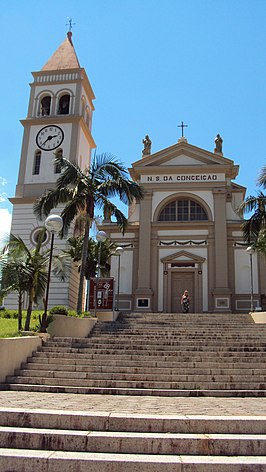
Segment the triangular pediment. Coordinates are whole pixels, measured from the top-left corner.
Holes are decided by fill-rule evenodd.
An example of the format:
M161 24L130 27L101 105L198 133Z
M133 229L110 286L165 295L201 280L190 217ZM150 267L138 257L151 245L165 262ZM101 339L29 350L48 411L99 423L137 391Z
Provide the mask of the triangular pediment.
M176 252L161 259L161 262L165 263L166 262L172 262L176 261L181 262L185 262L190 261L203 263L206 259L205 258L194 254L189 252L189 251L182 250L177 252Z
M140 175L147 174L171 172L205 172L209 171L214 172L224 172L229 178L235 178L238 173L238 166L235 166L232 160L224 157L221 153L214 153L192 145L186 142L180 142L176 144L160 151L145 157L133 163L130 173L132 177L139 178Z

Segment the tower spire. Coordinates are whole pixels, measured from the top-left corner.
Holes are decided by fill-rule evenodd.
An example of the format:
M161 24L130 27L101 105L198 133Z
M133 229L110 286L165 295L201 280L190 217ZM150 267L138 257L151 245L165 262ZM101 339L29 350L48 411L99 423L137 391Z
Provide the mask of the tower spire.
M67 33L67 36L63 42L42 68L42 71L55 70L69 69L73 69L80 68L80 66L74 47L72 40L72 31L69 30ZM71 29L73 24L71 23Z

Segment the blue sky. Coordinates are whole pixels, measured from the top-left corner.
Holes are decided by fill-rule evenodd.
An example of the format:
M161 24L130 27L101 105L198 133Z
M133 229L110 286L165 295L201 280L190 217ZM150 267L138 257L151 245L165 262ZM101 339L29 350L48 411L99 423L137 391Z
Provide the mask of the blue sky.
M14 196L20 156L23 128L18 120L26 118L30 88L28 84L32 81L31 72L40 70L64 39L67 31L67 17L72 17L75 24L73 28L73 41L81 66L85 68L96 96L93 126L93 134L99 152L110 152L115 155L129 167L131 163L141 158L142 140L147 133L152 139L152 152L157 151L176 143L181 133L177 126L183 120L188 126L185 133L189 143L213 151L215 134L220 133L224 140L223 147L224 156L233 159L241 168L236 182L247 187L247 194L253 194L258 190L255 184L259 169L265 164L265 137L266 117L265 90L266 0L185 0L166 0L159 2L152 0L48 0L44 2L11 0L1 0L0 16L1 26L1 57L0 92L2 112L0 118L1 155L0 178L0 231L7 229L12 207L6 198Z

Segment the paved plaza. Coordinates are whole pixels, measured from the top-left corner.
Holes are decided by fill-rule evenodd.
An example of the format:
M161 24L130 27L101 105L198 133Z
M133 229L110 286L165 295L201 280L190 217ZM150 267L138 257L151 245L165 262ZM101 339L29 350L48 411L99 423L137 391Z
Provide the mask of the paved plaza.
M169 415L176 415L237 416L266 416L266 398L226 398L204 397L200 398L174 397L106 395L83 395L58 393L60 394L33 392L0 391L0 408L13 409L25 408L25 410L34 409L78 411L132 414Z

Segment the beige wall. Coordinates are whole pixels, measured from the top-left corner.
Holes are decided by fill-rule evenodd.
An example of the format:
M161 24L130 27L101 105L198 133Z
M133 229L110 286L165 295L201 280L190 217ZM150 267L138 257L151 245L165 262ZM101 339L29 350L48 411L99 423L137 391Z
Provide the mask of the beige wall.
M0 383L5 382L6 375L13 375L15 369L17 369L20 367L21 363L26 361L27 357L31 356L33 351L37 350L37 349L42 343L42 339L38 336L27 336L29 337L8 338L0 339L0 357L1 361L0 366Z

